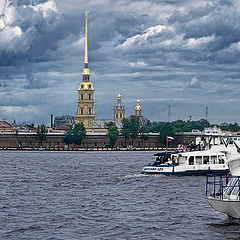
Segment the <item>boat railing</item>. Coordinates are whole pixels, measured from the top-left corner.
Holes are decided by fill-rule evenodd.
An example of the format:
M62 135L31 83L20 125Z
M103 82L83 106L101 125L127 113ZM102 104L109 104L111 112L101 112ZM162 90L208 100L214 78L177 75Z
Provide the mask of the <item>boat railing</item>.
M238 176L231 176L227 175L223 176L215 175L207 175L206 184L206 197L209 198L215 198L223 200L223 199L227 199L231 200L231 196L236 198L232 200L235 200L240 199L240 177Z

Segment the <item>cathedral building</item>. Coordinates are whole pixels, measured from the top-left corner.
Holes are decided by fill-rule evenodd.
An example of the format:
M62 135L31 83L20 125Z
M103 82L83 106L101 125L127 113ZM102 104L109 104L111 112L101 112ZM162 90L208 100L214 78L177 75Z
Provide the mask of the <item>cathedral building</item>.
M88 64L88 41L87 20L87 16L88 12L86 12L85 41L85 57L83 73L83 78L78 90L78 102L77 111L75 115L75 124L79 123L83 123L88 133L92 132L93 133L107 133L107 124L113 122L120 131L122 127L122 122L125 117L125 107L122 103L122 98L120 93L117 98L117 102L113 108L113 120L95 120L94 108L95 104L94 99L94 90L92 82L90 80L90 72ZM142 116L140 102L138 99L137 104L135 110L135 114L139 119L140 125L143 125L149 121L146 118Z
M90 71L88 65L88 41L87 36L88 38L87 25L87 16L88 12L86 12L86 18L85 39L85 60L83 72L83 80L80 84L78 91L78 104L77 111L75 117L75 123L83 123L87 131L91 131L91 126L94 122L95 118L94 111L94 90L93 85L90 81Z

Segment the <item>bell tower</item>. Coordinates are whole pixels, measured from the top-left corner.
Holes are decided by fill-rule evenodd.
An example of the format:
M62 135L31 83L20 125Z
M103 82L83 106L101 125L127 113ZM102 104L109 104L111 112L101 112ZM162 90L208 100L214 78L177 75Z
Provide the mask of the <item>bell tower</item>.
M122 121L125 117L125 107L121 102L121 95L119 94L117 98L117 102L114 106L114 120L119 121L117 122L122 122Z
M78 91L78 104L77 111L75 117L75 123L83 123L87 131L91 131L91 126L95 119L94 110L94 90L93 85L90 81L90 71L88 67L88 41L87 36L88 38L87 25L87 18L88 12L86 12L86 17L85 38L85 59L83 73L83 79L81 83L80 84Z
M138 98L137 102L137 106L135 108L135 116L140 117L142 116L141 108L140 104L140 100Z

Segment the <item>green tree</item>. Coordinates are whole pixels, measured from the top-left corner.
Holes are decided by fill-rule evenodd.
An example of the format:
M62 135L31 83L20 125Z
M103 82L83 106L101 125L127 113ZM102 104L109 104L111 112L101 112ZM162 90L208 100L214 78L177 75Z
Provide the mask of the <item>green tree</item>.
M149 127L145 125L145 126L140 127L139 132L140 135L142 140L142 146L146 147L144 145L144 141L148 140L149 136L148 137Z
M68 130L66 134L63 138L64 144L65 142L68 146L69 148L69 145L74 143L73 130L72 128Z
M118 129L115 124L111 124L110 126L109 124L107 135L109 137L110 143L112 147L115 146L117 140L119 136L119 132Z
M36 131L37 135L36 137L40 142L40 146L42 146L43 139L44 140L46 140L47 131L47 127L43 124L39 125L38 124Z
M184 126L186 123L186 122L182 120L179 120L172 122L172 126L173 126L175 131L178 132L182 132L182 130Z
M77 145L81 145L81 144L83 140L86 136L86 130L83 123L78 123L77 125L76 123L73 129L73 143L75 143Z
M132 140L132 146L133 144L133 140L137 138L139 131L140 126L139 125L139 118L133 115L131 117L127 119L123 119L123 123L122 121L123 127L121 132L125 139L125 147L126 145L126 140L129 138L133 139Z
M219 128L220 126L221 130L225 131L238 132L240 131L240 125L239 127L238 123L235 122L234 124L232 123L223 123L218 126Z
M124 136L125 140L125 148L127 144L126 143L127 139L129 139L131 134L130 124L130 120L125 118L126 119L123 119L122 123L122 127L121 134Z
M77 123L79 124L75 124L73 128L69 129L63 139L65 143L69 145L69 144L73 144L73 143L77 145L81 145L81 144L83 140L86 136L86 130L83 124L84 123Z
M133 115L130 118L130 134L132 141L132 146L133 144L133 140L137 138L139 131L140 126L139 123L139 118Z
M174 136L175 132L174 128L170 122L165 122L167 123L161 124L160 128L159 126L160 141L162 144L166 144L166 140L167 136Z

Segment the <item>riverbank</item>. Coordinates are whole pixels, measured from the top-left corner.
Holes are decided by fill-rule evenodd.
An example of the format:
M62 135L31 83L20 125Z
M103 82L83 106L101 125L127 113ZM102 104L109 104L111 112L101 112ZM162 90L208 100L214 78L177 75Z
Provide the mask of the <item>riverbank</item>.
M134 148L136 147L130 148L123 148L125 147L117 148L85 148L69 147L64 147L42 148L38 148L34 147L30 148L23 148L7 147L3 147L5 148L0 148L0 151L164 151L167 149L165 148L156 147L148 148ZM170 148L167 150L175 150L175 148Z

